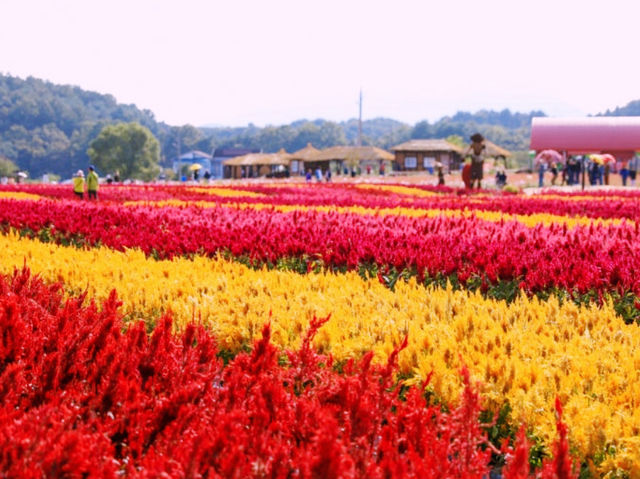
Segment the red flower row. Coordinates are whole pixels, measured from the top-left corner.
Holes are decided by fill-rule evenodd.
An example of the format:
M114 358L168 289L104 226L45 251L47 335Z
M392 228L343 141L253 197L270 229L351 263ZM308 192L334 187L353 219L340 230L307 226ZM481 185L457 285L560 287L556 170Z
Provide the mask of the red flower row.
M99 243L118 249L136 247L160 257L198 253L205 254L228 251L235 256L245 255L257 260L275 263L278 259L307 256L322 259L326 265L350 268L365 264L415 269L419 275L457 275L462 282L477 274L491 283L499 281L520 281L522 287L534 292L556 287L579 292L631 291L640 295L640 278L636 267L640 262L640 233L637 225L575 227L570 230L564 225L530 228L516 222L495 223L474 218L411 218L399 216L376 216L312 211L284 213L267 210L240 210L229 208L124 207L111 203L96 204L84 202L43 200L29 203L29 209L22 200L0 200L0 224L37 231L47 227L55 237L79 235L91 244Z
M414 187L415 191L438 191L437 195L422 197L400 194L392 190L381 188L361 188L362 185L337 183L313 185L256 185L224 188L263 194L259 197L220 197L206 193L206 188L192 188L170 185L149 185L105 186L100 189L101 200L114 202L135 201L157 201L175 199L190 201L213 201L223 204L242 202L249 203L265 203L277 205L298 205L315 206L319 205L356 206L375 208L389 208L400 207L430 209L466 209L474 211L498 211L511 214L527 215L545 213L567 216L582 216L592 218L616 218L640 221L640 193L627 191L580 194L578 199L571 199L579 194L563 194L558 198L541 195L534 197L506 194L475 195L466 190L420 186ZM59 199L73 199L71 187L60 185L35 185L10 185L0 186L0 191L21 191Z

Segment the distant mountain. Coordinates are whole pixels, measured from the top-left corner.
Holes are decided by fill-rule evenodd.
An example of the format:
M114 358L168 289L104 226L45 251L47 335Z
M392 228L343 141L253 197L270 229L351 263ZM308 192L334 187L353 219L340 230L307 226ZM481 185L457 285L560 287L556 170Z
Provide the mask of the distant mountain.
M169 127L156 121L151 111L139 109L133 105L118 104L112 95L104 95L67 85L57 85L31 77L24 79L0 74L0 154L12 160L22 169L29 171L32 176L38 176L44 173L54 173L69 177L74 170L86 168L89 160L86 151L89 143L99 132L104 125L117 122L137 122L147 127L159 138L167 134Z
M507 109L500 111L481 110L475 113L459 112L452 116L443 118L432 124L425 120L412 125L388 118L376 118L362 121L362 144L388 148L412 138L445 138L451 135L459 135L465 138L476 132L480 132L492 141L511 150L528 150L531 120L534 116L545 116L544 112L514 113ZM314 120L297 120L288 125L260 127L253 126L230 128L207 128L201 129L212 147L234 147L257 148L270 152L284 148L288 151L295 151L311 143L318 148L339 145L356 144L358 140L358 120L352 119L338 123L318 119Z
M137 122L147 127L160 141L164 166L169 166L172 158L191 149L212 152L217 148L237 147L256 148L266 152L275 152L282 148L290 152L303 148L310 142L317 148L339 145L357 144L358 138L358 120L350 119L339 123L320 119L299 119L287 125L259 127L251 124L245 127L230 127L210 126L198 128L191 125L172 126L156 121L152 111L139 109L134 105L118 104L114 97L84 90L74 86L58 85L31 77L24 79L0 74L0 156L5 156L35 177L45 173L54 173L68 178L74 170L86 167L89 160L86 152L88 145L106 124L120 122ZM506 109L499 111L481 110L474 113L462 111L432 123L425 120L412 125L388 118L367 119L362 122L362 144L388 148L412 138L445 138L451 135L459 135L466 139L475 132L479 132L492 141L512 151L528 150L531 120L535 116L545 116L543 111L520 113ZM601 115L640 115L640 100L636 100Z
M604 113L601 113L596 116L640 116L640 100L635 100L630 102L626 105L621 107L617 107L613 110L608 110Z

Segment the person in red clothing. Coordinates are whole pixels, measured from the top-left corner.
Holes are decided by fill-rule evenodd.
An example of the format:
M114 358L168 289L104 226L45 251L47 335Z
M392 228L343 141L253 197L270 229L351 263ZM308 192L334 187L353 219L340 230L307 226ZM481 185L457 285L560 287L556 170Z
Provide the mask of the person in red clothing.
M472 186L471 179L471 161L465 161L464 168L463 166L462 173L462 179L466 188L470 190Z

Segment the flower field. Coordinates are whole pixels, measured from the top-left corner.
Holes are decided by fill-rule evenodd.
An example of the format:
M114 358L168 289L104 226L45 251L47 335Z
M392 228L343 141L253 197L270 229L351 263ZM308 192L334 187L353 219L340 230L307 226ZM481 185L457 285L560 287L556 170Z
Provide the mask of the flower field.
M640 278L636 267L640 262L640 194L636 190L527 196L392 184L324 184L258 183L238 186L104 186L98 203L77 201L68 187L45 185L0 186L0 310L3 334L0 344L0 469L9 476L76 475L155 477L163 470L172 477L488 477L489 472L507 477L640 477Z

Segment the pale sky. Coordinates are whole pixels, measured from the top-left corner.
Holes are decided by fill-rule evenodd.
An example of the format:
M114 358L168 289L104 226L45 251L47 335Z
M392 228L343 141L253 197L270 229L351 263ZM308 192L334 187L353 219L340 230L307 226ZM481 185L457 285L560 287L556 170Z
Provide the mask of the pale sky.
M593 114L640 98L640 3L636 0L444 0L440 1L368 0L255 0L155 0L0 0L0 72L23 78L30 76L112 95L119 101L153 111L157 119L172 124L277 125L304 118L340 121L357 117L359 89L363 91L363 118L388 117L412 124L423 119L434 121L459 110L504 109L523 111L541 109L553 116Z

